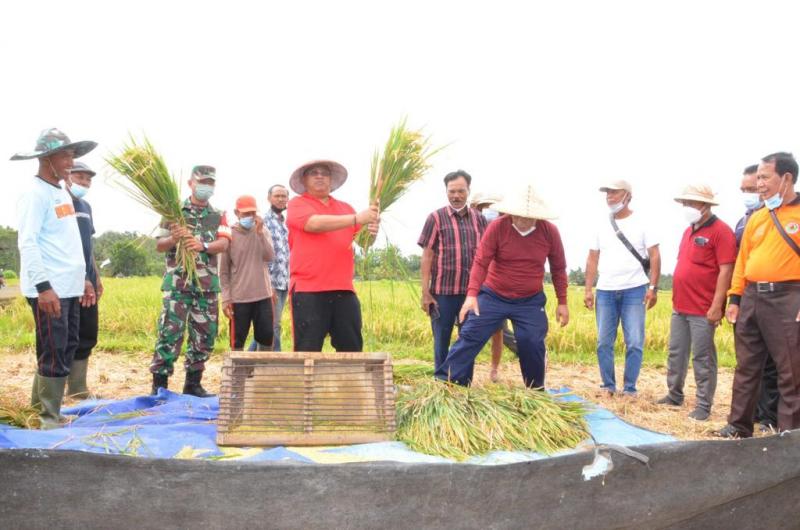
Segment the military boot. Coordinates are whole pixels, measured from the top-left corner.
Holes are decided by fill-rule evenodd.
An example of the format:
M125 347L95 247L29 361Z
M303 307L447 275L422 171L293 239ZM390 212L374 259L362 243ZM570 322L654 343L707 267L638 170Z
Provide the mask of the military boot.
M153 396L158 394L158 389L161 388L168 389L168 375L157 374L153 374L153 380L151 394Z
M87 381L88 359L82 360L73 360L67 382L67 395L75 399L99 399L99 397L91 392L87 387Z
M187 372L183 390L183 394L204 398L217 396L215 395L217 394L209 393L202 387L201 382L203 371L195 371L193 372Z
M40 409L41 429L44 430L58 428L68 419L60 414L61 405L63 398L67 377L46 377L38 375L38 396Z

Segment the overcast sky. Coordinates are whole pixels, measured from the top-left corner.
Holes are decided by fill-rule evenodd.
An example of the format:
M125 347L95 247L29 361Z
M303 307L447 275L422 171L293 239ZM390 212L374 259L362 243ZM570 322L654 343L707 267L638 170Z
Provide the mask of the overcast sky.
M119 149L129 133L146 134L184 181L195 163L218 167L218 187L212 203L230 211L238 194L254 194L263 204L270 184L286 183L292 170L310 158L330 157L346 165L351 178L335 195L359 209L366 207L370 158L375 147L382 146L392 125L404 116L431 135L435 144L452 144L436 158L428 177L384 215L384 234L406 252L418 252L415 243L427 213L445 203L443 175L460 167L474 175L473 190L505 190L531 181L556 208L570 268L583 267L592 226L606 222L604 197L595 190L604 179L624 176L634 184L633 209L658 221L667 273L671 271L684 221L672 198L687 181L707 182L719 193L719 215L732 226L744 210L738 189L742 168L775 150L799 150L800 88L797 84L799 11L792 2L540 2L305 2L257 3L253 2L77 1L4 2L0 22L0 56L3 74L0 102L0 153L5 161L15 152L31 150L40 130L58 126L74 140L92 139L101 145L83 160L100 172L89 195L97 230L152 231L158 219L113 186L102 158ZM15 226L15 198L36 169L35 162L1 162L3 194L0 224Z

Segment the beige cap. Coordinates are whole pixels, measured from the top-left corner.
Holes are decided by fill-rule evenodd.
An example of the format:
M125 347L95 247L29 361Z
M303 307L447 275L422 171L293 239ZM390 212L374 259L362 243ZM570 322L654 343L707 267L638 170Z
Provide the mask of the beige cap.
M632 193L632 186L628 181L621 179L616 180L608 181L603 185L599 189L600 192L606 192L616 190L623 190Z
M486 204L491 205L498 202L502 201L502 195L496 194L489 192L478 191L471 194L469 202L471 207L475 207Z
M505 199L494 204L492 208L501 213L533 219L556 219L557 215L544 202L536 193L533 186L529 184L520 186L512 191Z
M674 198L675 202L686 201L696 201L706 203L713 205L718 205L719 203L714 200L715 195L709 186L704 184L693 184L685 187L680 195Z

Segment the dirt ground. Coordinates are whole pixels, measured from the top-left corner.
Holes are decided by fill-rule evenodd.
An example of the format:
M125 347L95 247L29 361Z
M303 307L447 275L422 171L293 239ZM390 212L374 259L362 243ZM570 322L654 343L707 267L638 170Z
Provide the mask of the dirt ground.
M638 384L640 394L634 398L620 395L609 396L599 389L599 375L595 366L551 363L548 367L547 384L549 388L570 387L577 394L610 410L628 422L656 431L671 434L681 439L713 439L712 432L724 426L729 409L733 371L729 369L720 369L714 407L709 421L699 422L686 417L693 410L695 389L691 370L687 380L686 403L681 407L658 406L654 402L665 394L665 369L642 368ZM95 352L90 360L89 379L91 388L106 398L123 398L150 393L151 378L148 368L149 354L118 354ZM31 380L35 365L34 353L0 353L0 373L3 395L21 403L29 401ZM212 392L220 387L221 356L215 356L208 364L204 385ZM502 380L521 384L518 363L507 362L501 365L499 375ZM489 381L489 365L479 364L476 368L476 385ZM181 391L183 383L183 370L176 370L176 374L170 381L170 390ZM415 361L396 361L396 364L415 363ZM621 366L617 376L621 379Z

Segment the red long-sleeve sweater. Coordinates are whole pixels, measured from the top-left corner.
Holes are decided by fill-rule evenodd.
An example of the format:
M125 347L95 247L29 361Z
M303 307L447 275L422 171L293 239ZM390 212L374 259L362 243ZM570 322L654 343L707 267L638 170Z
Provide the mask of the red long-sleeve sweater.
M544 264L547 259L559 304L567 304L567 279L565 254L559 232L555 225L545 220L537 220L536 229L525 237L521 236L513 226L511 216L506 215L489 224L482 238L472 265L467 295L476 296L483 284L502 297L512 299L525 298L542 291L545 271Z

